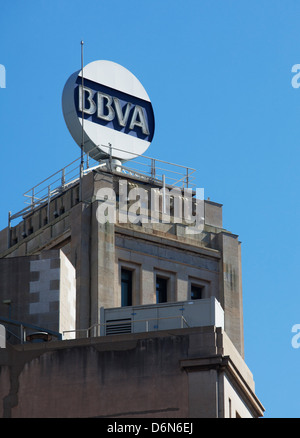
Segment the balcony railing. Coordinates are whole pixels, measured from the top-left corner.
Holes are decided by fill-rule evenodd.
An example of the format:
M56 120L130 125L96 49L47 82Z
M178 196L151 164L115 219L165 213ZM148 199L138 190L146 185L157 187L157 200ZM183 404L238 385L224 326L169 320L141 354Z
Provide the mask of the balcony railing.
M119 334L134 333L133 324L141 324L145 328L137 332L148 332L154 329L150 330L150 325L153 321L156 324L152 325L155 327L159 321L176 320L178 321L178 328L190 327L183 316L175 316L173 317L151 318L140 320L128 320L126 319L118 321L111 321L111 322L95 324L86 329L68 330L62 332L63 339L67 339L70 334L82 334L87 338L91 337L95 337L101 335L110 335Z
M80 335L85 337L102 336L121 334L137 333L186 328L192 327L213 326L224 328L224 311L220 304L215 297L211 297L197 300L186 301L123 307L113 308L100 308L100 323L92 326L86 329L63 331L63 339L72 334L73 336Z

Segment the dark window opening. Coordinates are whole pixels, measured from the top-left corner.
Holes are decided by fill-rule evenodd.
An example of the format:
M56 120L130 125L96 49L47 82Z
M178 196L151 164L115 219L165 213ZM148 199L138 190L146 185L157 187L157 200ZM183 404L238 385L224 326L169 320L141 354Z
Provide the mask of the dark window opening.
M194 300L203 298L203 289L205 289L201 286L191 285L191 299Z
M158 277L156 279L156 302L158 303L167 302L167 292L168 280L164 278Z
M132 304L132 271L125 269L121 268L121 306L131 306Z

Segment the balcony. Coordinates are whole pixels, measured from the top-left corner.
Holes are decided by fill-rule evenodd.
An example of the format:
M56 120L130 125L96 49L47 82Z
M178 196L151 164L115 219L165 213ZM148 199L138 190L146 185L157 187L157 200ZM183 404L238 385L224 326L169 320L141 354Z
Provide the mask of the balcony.
M180 302L171 302L149 305L144 305L113 308L100 308L100 336L104 336L129 333L138 333L165 330L193 327L212 326L224 328L224 312L220 304L215 297L211 298Z

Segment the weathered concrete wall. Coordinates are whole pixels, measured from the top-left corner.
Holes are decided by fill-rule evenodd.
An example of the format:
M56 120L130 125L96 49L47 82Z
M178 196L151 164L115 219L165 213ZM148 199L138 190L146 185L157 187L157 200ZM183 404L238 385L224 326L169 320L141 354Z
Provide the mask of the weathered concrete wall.
M8 318L58 332L75 328L75 312L76 292L75 269L61 250L42 251L40 255L35 255L0 259L0 315L5 318ZM9 324L9 330L17 336L21 335L19 330ZM11 304L6 304L2 301L9 301ZM13 337L9 342L14 342Z
M61 348L44 349L28 348L23 351L10 352L6 366L0 352L0 401L0 416L17 418L18 417L108 417L184 417L188 416L187 389L186 374L179 368L179 359L187 354L187 338L173 336L172 337L116 342L112 345L97 343Z
M103 176L97 175L95 180L94 193L95 199L92 206L91 231L91 319L91 324L99 323L99 310L101 306L108 307L114 306L114 281L115 237L115 227L113 223L101 223L98 219L99 217L97 212L98 208L101 209L102 201L98 199L97 192L103 188L113 189L113 179L112 175L107 175Z
M22 418L51 417L108 417L173 418L177 417L212 418L224 416L224 394L234 397L235 406L240 412L256 416L262 414L262 408L252 391L254 384L246 366L229 339L221 330L213 327L185 329L135 335L122 335L38 344L28 344L0 349L0 417ZM230 349L232 353L232 361L240 360L239 375L235 375L224 391L224 377L227 373L225 360ZM238 388L246 387L247 392L232 393L233 384Z
M68 254L70 260L76 271L76 327L77 329L89 327L91 325L90 314L91 310L90 293L91 267L90 250L91 243L90 232L91 210L91 206L81 203L80 203L73 207L70 213L71 240L70 245L70 250Z
M220 292L223 297L222 303L225 314L225 330L232 341L242 356L244 355L243 311L242 298L241 248L237 235L231 234L226 232L222 232L218 236L220 250L222 255L220 283Z
M221 228L223 227L222 212L222 205L211 201L206 200L204 204L205 212L205 224L215 227Z
M65 254L60 250L60 273L59 296L59 332L63 334L64 331L68 331L76 329L76 274L75 270L73 266ZM75 332L64 334L64 339L73 339L76 337Z
M118 226L116 230L115 273L115 293L120 296L119 272L120 266L129 267L135 274L138 287L134 288L133 305L144 304L154 304L156 299L155 292L156 275L161 275L169 279L170 285L168 293L168 301L184 301L190 299L191 284L195 283L203 286L203 298L214 296L220 301L224 298L219 295L220 255L218 251L193 246L177 240L175 236L166 238L165 234L150 234L142 231ZM115 305L120 306L120 301Z
M29 290L30 281L32 280L32 274L30 270L30 262L38 259L38 256L33 256L29 258L17 257L10 259L0 259L0 315L4 317L22 320L24 316L24 312L29 313L29 308L31 297ZM4 304L3 301L11 302L11 304ZM33 323L35 322L31 321L29 322Z

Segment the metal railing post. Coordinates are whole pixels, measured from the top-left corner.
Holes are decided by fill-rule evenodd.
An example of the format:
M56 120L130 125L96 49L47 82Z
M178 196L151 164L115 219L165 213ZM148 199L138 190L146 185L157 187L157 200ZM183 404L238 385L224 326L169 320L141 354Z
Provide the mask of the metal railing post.
M7 241L8 245L8 248L10 248L11 244L11 211L9 211L8 214L8 233L7 237L8 243Z
M35 208L34 207L34 188L32 188L31 204L31 209Z
M109 142L109 168L112 173L112 146Z
M151 177L154 181L155 177L155 172L156 174L155 169L155 159L151 158Z
M82 200L82 186L83 170L83 161L81 161L80 166L80 173L79 190L79 199L81 203Z
M65 184L65 168L62 169L61 184L62 188L64 188Z
M24 327L22 323L20 326L20 334L21 344L25 343L24 342Z
M48 189L48 195L47 210L47 218L49 224L50 222L50 207L51 191L51 187L49 184Z
M164 215L166 212L166 189L165 180L165 176L163 173L162 177L163 187L162 204L162 209Z

